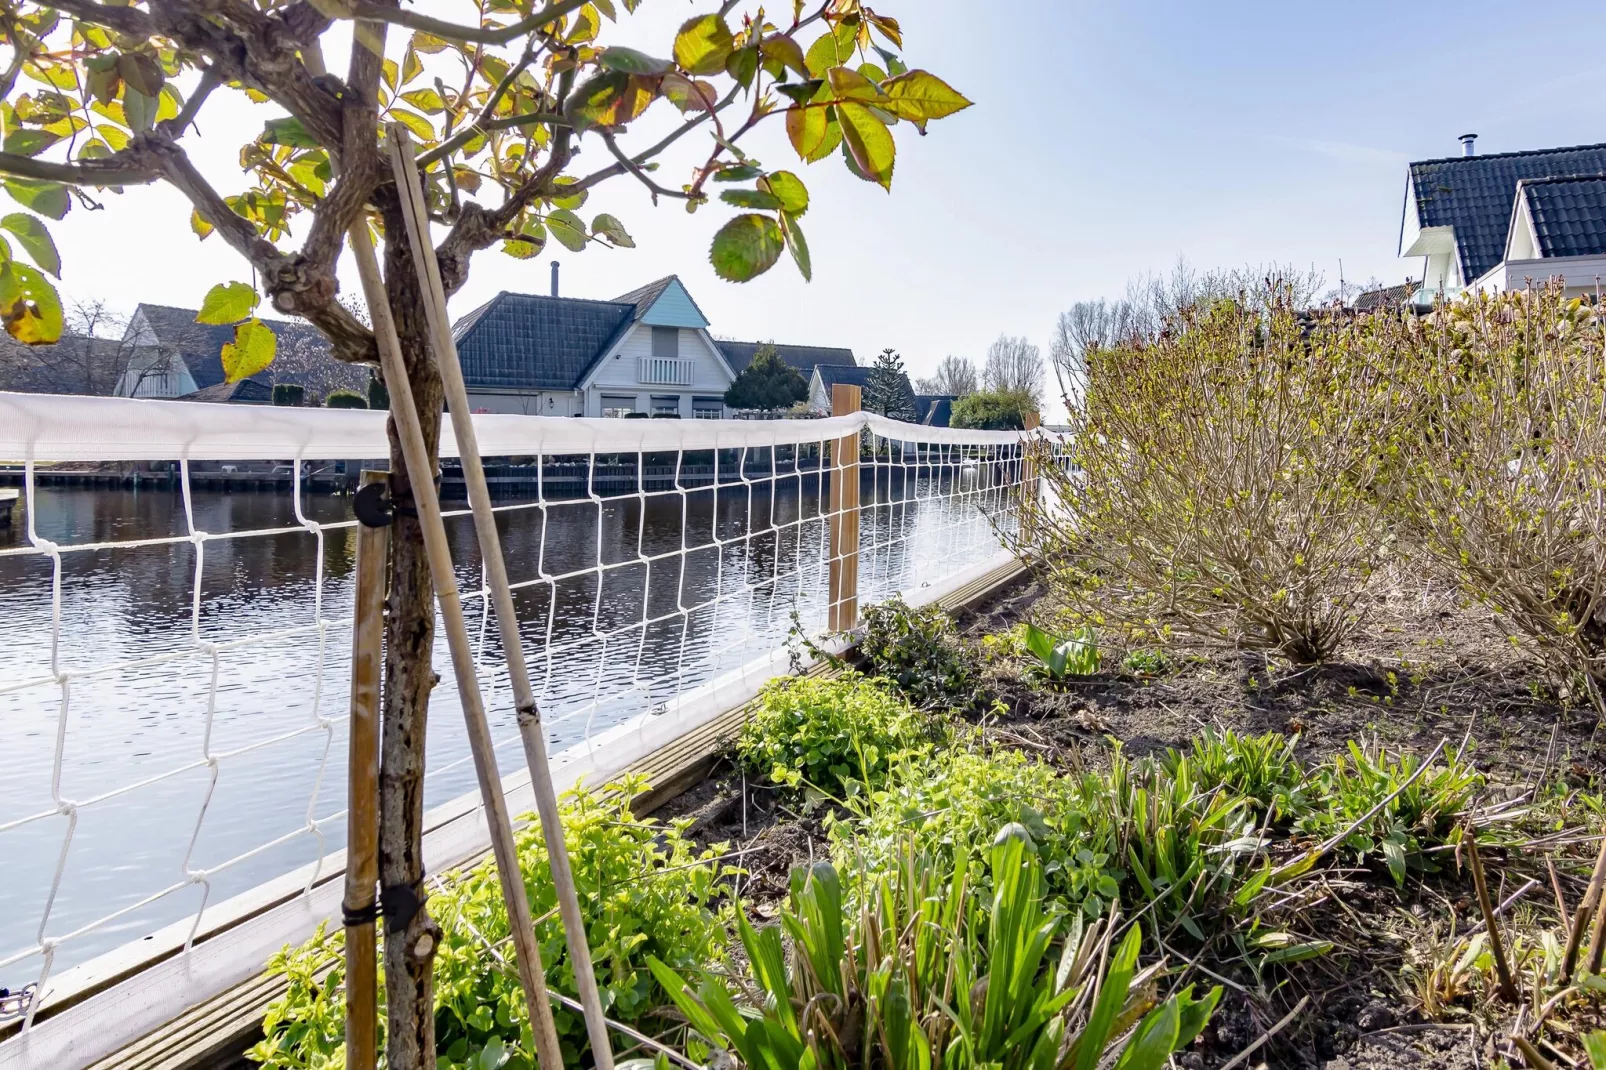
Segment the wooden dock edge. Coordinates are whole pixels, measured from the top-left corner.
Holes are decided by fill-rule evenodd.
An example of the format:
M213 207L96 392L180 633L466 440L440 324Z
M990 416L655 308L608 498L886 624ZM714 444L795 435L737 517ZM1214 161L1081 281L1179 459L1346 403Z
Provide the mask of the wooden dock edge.
M266 1007L286 991L286 979L261 973L186 1011L151 1034L88 1066L90 1070L221 1070L253 1065L243 1062L243 1052L259 1038ZM710 720L629 766L625 773L644 775L653 787L632 806L639 815L650 814L700 782L734 740L753 703L744 703ZM1010 560L935 601L949 611L970 607L1026 572L1024 564ZM828 662L819 662L804 675L829 675L832 671Z

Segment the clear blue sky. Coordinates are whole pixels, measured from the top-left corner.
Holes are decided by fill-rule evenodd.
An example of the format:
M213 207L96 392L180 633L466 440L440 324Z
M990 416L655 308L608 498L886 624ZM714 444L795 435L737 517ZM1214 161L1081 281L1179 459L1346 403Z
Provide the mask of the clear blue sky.
M740 287L717 280L705 260L708 239L729 210L713 204L691 217L676 203L654 209L635 186L619 185L585 207L619 214L640 244L634 251L562 252L564 293L605 299L669 272L680 275L719 333L747 339L850 346L863 358L892 345L918 375L950 352L979 357L998 333L1025 334L1046 348L1057 313L1078 299L1118 294L1133 273L1167 268L1180 254L1200 268L1281 261L1318 269L1336 283L1340 257L1348 279L1398 281L1418 265L1395 257L1407 160L1456 154L1458 134L1477 131L1481 153L1606 141L1606 69L1586 47L1606 30L1606 10L1586 5L1551 10L1552 19L1491 2L1211 3L965 3L958 0L889 0L878 6L904 22L907 60L943 76L975 101L975 108L933 125L926 139L902 125L892 194L849 176L836 158L803 168L785 145L778 121L754 149L767 166L796 166L814 195L806 221L816 279L805 285L787 259L757 282ZM59 227L69 293L104 296L126 311L139 301L195 305L212 282L249 278L249 270L214 238L200 246L187 231L188 208L171 191L145 190L109 199L106 213L75 212ZM459 315L500 290L546 292L549 258L521 262L483 253L453 310ZM204 126L198 157L220 187L238 188L238 129L260 123L264 111L233 103ZM712 3L648 0L610 38L664 53L674 24ZM662 173L677 184L689 160L676 159Z

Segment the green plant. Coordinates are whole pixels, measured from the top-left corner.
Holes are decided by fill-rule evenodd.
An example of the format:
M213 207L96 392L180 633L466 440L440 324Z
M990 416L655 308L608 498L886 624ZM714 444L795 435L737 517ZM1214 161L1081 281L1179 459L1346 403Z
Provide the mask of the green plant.
M1380 854L1397 885L1403 885L1409 868L1432 872L1438 869L1423 849L1446 842L1456 833L1458 820L1483 783L1483 777L1459 755L1443 760L1406 785L1421 764L1421 758L1408 753L1392 757L1375 740L1363 746L1350 740L1347 754L1338 755L1313 772L1314 808L1295 826L1324 838L1347 829L1385 799L1389 800L1380 811L1349 833L1340 846L1364 861L1368 855ZM1397 797L1388 797L1403 786Z
M900 421L913 422L916 418L913 392L900 355L889 346L876 356L862 393L862 408Z
M1061 639L1028 622L1025 632L1025 646L1038 661L1037 670L1056 683L1070 677L1092 676L1098 672L1102 658L1095 631L1091 625L1084 625L1074 630L1069 638Z
M898 763L881 786L852 801L852 819L833 826L833 855L839 863L874 872L895 869L906 841L912 838L926 851L950 864L963 861L972 881L984 881L986 854L992 832L1006 824L1020 824L1030 831L1039 850L1046 883L1053 897L1091 917L1103 914L1117 898L1124 873L1113 859L1115 832L1091 797L1103 789L1099 778L1062 777L1053 768L1012 749L987 747L972 736L928 756L916 755Z
M289 383L282 383L273 385L272 392L272 402L273 406L298 407L304 404L304 388L301 384Z
M1189 761L1195 781L1201 790L1212 791L1222 787L1244 798L1275 822L1277 815L1302 812L1306 805L1304 787L1307 777L1306 770L1294 754L1299 737L1270 733L1259 736L1243 736L1229 729L1223 732L1208 727L1193 740L1186 754L1169 749L1162 765L1172 776L1176 775L1183 761Z
M1130 672L1146 675L1157 675L1164 672L1169 665L1163 651L1155 649L1139 649L1129 652L1123 661L1123 668Z
M685 835L686 822L668 825L633 818L630 801L647 788L643 778L621 780L608 798L581 791L564 798L565 833L600 986L610 1016L628 1022L650 1021L666 997L646 967L648 955L686 969L721 959L724 933L717 912L722 845L700 852ZM486 862L466 872L447 872L429 898L442 929L435 974L435 1018L440 1068L485 1066L484 1052L503 1053L511 1070L535 1066L535 1054L518 977L503 948L510 933L493 863ZM343 932L320 931L310 942L275 955L268 968L289 980L288 992L270 1006L264 1025L265 1038L249 1052L251 1060L271 1069L343 1066ZM518 836L519 857L537 926L548 986L573 998L576 990L544 848L536 822ZM580 1016L560 1007L554 1011L564 1048L579 1057L588 1040Z
M827 863L794 871L790 904L779 925L757 930L743 918L740 925L757 1006L744 1013L723 981L705 974L695 991L665 964L650 965L702 1041L752 1067L841 1069L875 1063L893 1070L982 1070L1091 1070L1106 1060L1123 1070L1155 1070L1202 1031L1220 996L1219 988L1196 1000L1190 985L1155 1007L1154 968L1138 970L1141 933L1136 924L1113 950L1114 925L1071 919L1057 963L1048 955L1065 919L1044 910L1041 868L1030 836L1021 826L1006 826L991 847L992 894L987 908L968 887L964 866L953 867L945 888L933 860L910 849L894 872L866 877L858 912L849 909L837 871ZM782 928L795 946L790 962L783 951Z
M859 650L872 674L890 681L915 705L928 708L945 707L968 709L980 704L977 658L957 632L951 617L935 605L912 608L900 596L863 608Z
M1385 318L1303 317L1288 288L1269 283L1265 292L1186 308L1154 339L1102 348L1088 354L1086 395L1072 411L1067 457L1055 458L1043 442L1038 469L1053 492L1022 528L1017 546L1042 566L1060 599L1083 621L1117 628L1125 641L1152 643L1170 628L1228 648L1267 650L1302 664L1331 658L1359 624L1373 572L1394 553L1384 495L1397 462L1391 432L1413 412L1387 360L1397 330Z
M388 410L390 406L389 393L384 383L375 372L370 378L366 390L367 407L374 410Z
M725 404L731 408L769 411L787 408L808 398L808 387L802 375L794 368L781 359L773 343L766 343L758 346L747 366L737 375L724 395Z
M324 398L324 408L365 409L369 407L367 397L362 393L352 390L341 389L332 391Z
M929 737L923 717L900 697L854 673L836 680L807 677L779 680L767 685L743 726L735 747L743 765L777 783L795 787L806 786L834 795L849 795L880 784L899 755L919 747Z

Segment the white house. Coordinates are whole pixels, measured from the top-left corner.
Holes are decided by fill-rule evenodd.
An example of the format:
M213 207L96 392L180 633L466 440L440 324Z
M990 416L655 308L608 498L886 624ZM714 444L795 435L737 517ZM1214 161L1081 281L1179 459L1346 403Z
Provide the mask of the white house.
M1606 144L1484 155L1474 154L1475 135L1464 135L1462 156L1410 163L1399 247L1400 255L1424 258L1423 284L1413 297L1418 305L1429 305L1440 295L1448 297L1467 290L1492 291L1521 288L1559 277L1571 294L1594 293L1598 279L1606 278Z
M725 415L724 393L750 361L759 344L715 340L709 332L709 322L676 276L663 278L608 302L556 296L556 272L552 296L503 292L462 318L453 328L471 404L478 411L556 416L644 416L718 419ZM777 350L807 377L818 362L854 364L851 350L779 345Z

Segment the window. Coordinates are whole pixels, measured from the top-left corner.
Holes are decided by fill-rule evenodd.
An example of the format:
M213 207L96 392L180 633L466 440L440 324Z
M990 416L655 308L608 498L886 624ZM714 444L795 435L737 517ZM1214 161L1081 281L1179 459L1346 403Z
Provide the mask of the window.
M634 414L636 410L636 399L631 396L610 396L604 395L601 400L603 417L622 418Z
M673 416L678 417L680 412L680 396L652 396L651 401L651 414L655 417Z
M724 414L724 404L722 398L712 397L693 397L693 418L698 419L704 419L715 420L722 419Z
M680 332L678 328L654 326L652 330L652 353L653 357L673 359L679 357L679 340Z

